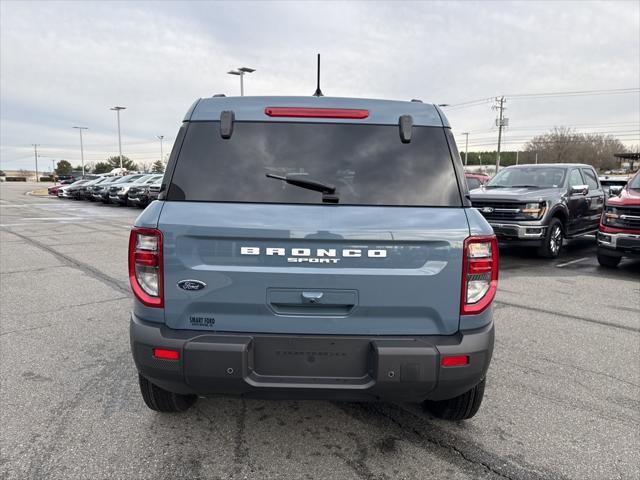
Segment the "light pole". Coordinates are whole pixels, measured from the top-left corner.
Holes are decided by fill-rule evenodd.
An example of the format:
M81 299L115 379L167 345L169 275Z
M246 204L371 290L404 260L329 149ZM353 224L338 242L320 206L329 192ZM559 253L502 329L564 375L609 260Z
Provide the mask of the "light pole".
M164 165L163 148L163 143L164 135L160 135L156 137L160 140L160 160Z
M465 163L464 161L465 166L467 166L468 156L468 146L469 132L464 132L461 134L465 135L466 138L465 143Z
M121 143L120 117L120 110L123 110L127 108L125 107L119 106L115 106L109 109L111 110L115 110L117 114L118 137L119 150L120 166L121 170L123 167L123 161Z
M36 182L40 181L39 180L38 175L38 159L37 146L38 148L39 144L32 144L34 148L35 166L35 174Z
M80 136L81 157L82 173L82 178L84 178L85 174L84 162L83 145L82 130L86 130L89 128L87 127L74 126L73 129L78 129Z
M243 78L245 74L254 72L256 70L248 67L241 67L236 70L232 70L228 72L227 73L231 75L236 75L240 77L240 86L241 96L244 96L244 91Z

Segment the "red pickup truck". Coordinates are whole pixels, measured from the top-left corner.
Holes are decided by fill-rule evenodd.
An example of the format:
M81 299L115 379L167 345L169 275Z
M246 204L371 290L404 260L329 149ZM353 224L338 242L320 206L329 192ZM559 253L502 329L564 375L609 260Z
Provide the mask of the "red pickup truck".
M606 267L616 267L623 257L640 259L640 170L628 183L619 196L610 198L606 201L606 205L602 215L597 237L598 241L598 250L597 255L599 264Z

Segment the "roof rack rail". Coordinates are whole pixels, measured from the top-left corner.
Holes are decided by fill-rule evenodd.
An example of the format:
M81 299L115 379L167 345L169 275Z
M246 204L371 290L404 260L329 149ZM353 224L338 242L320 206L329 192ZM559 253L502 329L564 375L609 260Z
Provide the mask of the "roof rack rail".
M226 97L226 95L224 94L215 94L211 96L214 98L219 97Z
M423 103L423 101L419 99L411 99L411 102L419 103Z

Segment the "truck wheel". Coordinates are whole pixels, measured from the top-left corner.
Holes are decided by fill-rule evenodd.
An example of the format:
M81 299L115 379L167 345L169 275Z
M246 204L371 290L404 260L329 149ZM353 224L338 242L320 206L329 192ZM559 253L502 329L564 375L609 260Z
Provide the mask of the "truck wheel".
M155 411L167 413L183 412L190 408L194 404L197 399L197 395L185 395L173 393L163 389L153 384L148 380L139 374L139 384L142 396L147 407Z
M618 266L621 261L621 257L617 257L606 255L598 254L597 257L598 263L602 266L610 268L614 268Z
M542 245L538 249L538 255L544 258L557 258L562 248L563 240L563 229L562 222L557 218L553 218L550 223L544 236Z
M463 420L471 418L477 413L482 402L486 381L485 377L477 385L468 391L454 398L440 401L430 401L428 400L423 403L424 408L436 417L447 420Z

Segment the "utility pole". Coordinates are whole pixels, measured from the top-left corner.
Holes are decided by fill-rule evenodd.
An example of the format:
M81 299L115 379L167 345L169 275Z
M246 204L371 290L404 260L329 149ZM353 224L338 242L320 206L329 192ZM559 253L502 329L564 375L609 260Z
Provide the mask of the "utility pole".
M538 164L538 154L536 151L535 156L535 164Z
M121 170L123 167L123 160L121 144L121 139L120 118L120 110L123 110L127 108L125 107L119 106L115 106L109 109L112 110L116 111L117 115L118 137L119 152L120 166Z
M163 148L163 143L164 135L160 135L156 137L160 140L160 160L164 165Z
M499 115L496 121L499 130L496 161L496 173L497 175L500 165L501 141L502 133L502 129L505 124L509 121L503 117L504 105L505 99L503 95L500 99L496 99L497 104L493 108L499 110Z
M516 165L520 164L519 163L519 151L516 151Z
M468 158L468 146L469 132L464 132L461 134L465 135L466 138L465 143L465 156L464 165L467 166Z
M35 166L35 172L36 182L39 182L38 167L38 158L37 147L40 145L38 144L32 144L34 148Z
M74 126L73 129L78 129L80 136L81 157L82 173L82 178L84 178L85 174L84 160L83 147L83 143L82 130L86 130L89 128L87 127Z

